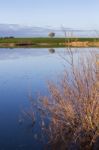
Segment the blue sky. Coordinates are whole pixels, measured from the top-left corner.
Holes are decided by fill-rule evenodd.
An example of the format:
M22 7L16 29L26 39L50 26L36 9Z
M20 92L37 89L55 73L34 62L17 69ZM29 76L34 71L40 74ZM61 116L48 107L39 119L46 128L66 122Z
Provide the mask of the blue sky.
M64 26L68 28L77 28L91 29L99 29L99 0L0 0L0 23L17 24L23 24L37 26L57 26L59 27L63 25Z

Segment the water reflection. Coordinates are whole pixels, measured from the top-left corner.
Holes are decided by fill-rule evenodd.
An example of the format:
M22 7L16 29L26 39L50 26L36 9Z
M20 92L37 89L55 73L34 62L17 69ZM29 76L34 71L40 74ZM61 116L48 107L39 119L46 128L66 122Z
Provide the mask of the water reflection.
M55 49L51 48L49 50L50 53L55 53Z
M51 80L57 81L57 76L61 75L64 69L64 62L61 58L60 55L64 56L68 61L69 57L68 52L66 49L58 48L55 49L55 53L51 54L48 50L44 48L40 49L37 48L33 49L23 48L22 50L21 48L15 49L8 49L2 48L4 49L0 49L0 149L8 150L8 149L12 150L16 149L21 150L25 150L30 149L28 150L38 149L42 148L42 145L38 145L38 143L33 139L33 135L32 132L27 132L26 127L28 123L26 122L21 124L22 120L19 120L19 116L22 109L23 108L27 108L29 105L28 93L31 91L35 100L36 98L36 92L40 91L42 95L46 95L47 94L46 81ZM75 61L76 62L78 55L82 56L87 54L90 49L79 49L79 51L75 50L77 49L71 49L74 51L74 55ZM69 65L65 61L65 67L69 69ZM35 129L33 132L36 132L38 129L37 125ZM18 124L20 123L21 125Z
M7 150L9 149L11 150L16 149L20 150L24 149L25 150L39 149L43 146L42 145L38 145L33 137L32 131L31 133L26 130L27 122L21 124L22 120L19 120L19 116L21 112L22 108L27 108L29 105L29 99L28 94L30 90L33 95L34 99L36 97L35 93L39 91L43 94L47 93L46 85L46 81L51 79L55 79L56 74L60 72L62 72L63 68L58 58L58 54L55 54L51 55L48 50L49 49L29 49L25 48L27 49L0 49L0 150L3 149ZM38 130L36 126L35 130Z

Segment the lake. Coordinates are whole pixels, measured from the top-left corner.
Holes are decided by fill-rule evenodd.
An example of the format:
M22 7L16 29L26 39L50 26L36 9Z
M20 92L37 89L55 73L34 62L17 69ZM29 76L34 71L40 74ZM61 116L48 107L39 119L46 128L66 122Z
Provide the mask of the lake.
M26 48L8 49L2 48L4 49L0 49L0 150L31 150L35 149L36 150L43 149L43 147L42 143L38 143L34 137L34 131L33 130L37 130L37 127L33 129L31 125L31 121L27 118L26 121L22 115L25 109L26 110L30 107L29 96L30 92L35 99L36 101L37 95L39 92L43 95L47 95L47 81L51 80L55 82L61 77L65 68L64 67L69 70L69 64L61 57L64 56L68 61L69 57L69 54L67 50L63 48L57 48L55 49L55 53L51 53L47 48L38 49L38 48L31 49L33 48ZM88 52L92 50L90 47L90 49L84 48L80 48L82 49L73 49L75 62L77 61L79 55L80 56L87 56ZM97 48L93 50L97 51ZM64 65L65 62L65 67Z

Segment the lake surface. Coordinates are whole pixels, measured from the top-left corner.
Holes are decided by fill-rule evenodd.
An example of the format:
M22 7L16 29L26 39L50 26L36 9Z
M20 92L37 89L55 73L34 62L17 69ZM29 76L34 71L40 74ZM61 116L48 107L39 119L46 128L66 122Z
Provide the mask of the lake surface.
M67 50L59 48L55 49L55 53L49 53L51 52L47 49L31 49L26 48L22 49L18 48L19 49L0 49L0 150L39 150L43 149L43 145L40 143L38 144L34 137L33 130L31 126L31 122L22 118L22 112L26 109L28 109L30 104L29 101L29 94L32 93L33 98L37 99L37 93L39 92L43 95L47 95L47 84L46 84L48 80L52 80L56 82L59 77L60 77L64 70L64 61L61 56L65 56L66 59L69 59L69 55ZM87 55L87 53L92 49L88 49L84 48L86 49L78 49L80 50L73 49L74 51L74 57L76 63L79 54L81 56ZM69 65L66 61L65 63L65 67L69 70ZM94 50L97 51L97 49Z

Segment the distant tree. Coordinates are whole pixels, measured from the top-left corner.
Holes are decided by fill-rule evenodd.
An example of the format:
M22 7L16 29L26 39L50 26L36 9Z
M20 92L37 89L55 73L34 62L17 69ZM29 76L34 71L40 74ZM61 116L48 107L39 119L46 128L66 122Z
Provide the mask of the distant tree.
M11 38L15 38L12 36L8 37Z
M15 37L12 36L8 36L10 37L4 37L4 39L10 39Z
M55 36L55 33L53 32L51 32L47 35L52 38Z

